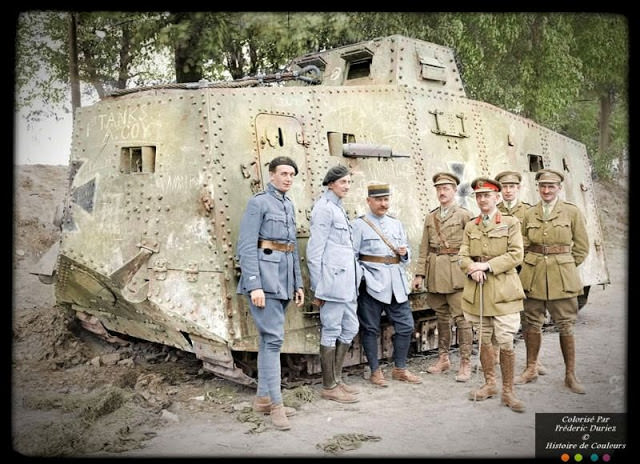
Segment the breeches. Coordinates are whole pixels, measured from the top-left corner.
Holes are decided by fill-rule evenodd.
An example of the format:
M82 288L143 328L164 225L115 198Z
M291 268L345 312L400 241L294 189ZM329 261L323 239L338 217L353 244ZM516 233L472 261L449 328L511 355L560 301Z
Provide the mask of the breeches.
M438 293L432 293L428 292L426 298L428 305L433 309L437 316L438 323L444 323L449 324L452 317L455 325L459 328L464 328L471 327L470 323L465 320L462 308L462 291L446 294Z
M529 298L524 300L524 319L529 330L540 332L544 324L546 311L548 311L560 335L573 335L573 330L578 311L578 304L577 297L554 300L540 300Z
M331 347L336 345L336 340L340 340L341 343L350 344L359 331L359 324L357 314L357 302L355 299L350 302L341 302L325 301L320 310L321 332L321 337L320 344L324 346Z
M492 336L494 336L499 346L503 349L512 350L514 337L518 330L520 325L520 312L503 315L493 316L482 316L482 322L480 316L465 312L464 315L467 320L471 322L476 329L480 331L480 325L482 325L480 335L482 344L492 344Z

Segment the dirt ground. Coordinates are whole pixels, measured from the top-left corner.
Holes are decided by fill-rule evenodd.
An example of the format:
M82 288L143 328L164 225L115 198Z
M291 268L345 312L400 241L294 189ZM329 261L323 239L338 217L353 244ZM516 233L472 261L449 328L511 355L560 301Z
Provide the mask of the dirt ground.
M43 457L257 457L478 458L534 458L536 413L627 413L627 183L595 183L604 230L611 285L591 288L588 304L580 311L576 328L577 374L588 393L576 396L563 386L564 368L557 335L550 326L543 338L541 359L550 373L532 384L516 387L516 395L526 403L527 411L519 414L501 405L499 397L478 403L467 399L469 389L483 385L482 371L476 371L468 384L454 381L455 370L441 376L425 373L436 354L411 358L409 368L424 379L419 386L390 381L390 388L378 389L364 380L362 368L353 368L345 380L360 387L359 403L345 405L321 399L319 383L284 391L286 404L299 408L287 432L273 429L267 416L255 415L249 406L256 391L218 378L203 370L194 355L142 341L126 346L111 345L81 329L72 317L55 307L54 289L29 273L30 268L59 236L52 219L57 205L62 201L67 181L67 166L29 165L16 167L13 257L13 329L11 375L11 438L13 455L20 458ZM524 342L516 341L516 370L519 374L525 362ZM459 355L454 351L451 358L456 369ZM388 378L391 367L384 365ZM472 363L480 364L475 354Z

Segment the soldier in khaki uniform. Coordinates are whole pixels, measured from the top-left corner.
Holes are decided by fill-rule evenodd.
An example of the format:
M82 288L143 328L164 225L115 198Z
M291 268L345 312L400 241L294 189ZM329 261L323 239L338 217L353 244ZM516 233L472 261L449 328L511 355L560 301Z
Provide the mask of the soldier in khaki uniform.
M503 201L498 203L497 208L501 213L517 217L522 225L525 212L532 206L528 203L520 200L519 197L522 177L520 173L513 171L503 171L495 176L495 180L501 183L502 187L501 193ZM538 372L541 376L546 374L546 369L538 358ZM524 333L525 322L522 316L521 321L522 332ZM518 266L518 273L521 267ZM494 348L497 346L494 342Z
M524 255L522 234L519 220L513 216L502 215L496 206L500 197L501 183L492 179L480 177L471 183L481 214L466 224L462 243L459 254L460 266L467 276L464 287L462 303L465 318L480 330L480 359L486 384L479 389L472 391L469 396L472 400L481 401L498 394L495 372L495 353L492 338L496 338L501 359L502 387L502 403L517 412L523 412L526 408L513 391L515 357L513 340L520 324L520 313L523 309L524 292L521 285L516 268L522 261Z
M438 345L439 357L437 362L427 368L428 373L438 374L450 370L449 350L451 338L451 317L457 327L460 355L460 364L456 380L462 382L469 381L471 374L470 356L473 337L471 323L465 319L462 311L461 300L465 277L458 264L458 255L465 225L471 218L471 212L455 203L455 194L460 181L454 174L442 172L434 175L432 179L441 205L433 210L426 216L416 269L416 274L411 285L418 291L424 284L427 292L427 303L437 314Z
M588 253L589 245L584 216L576 205L559 199L558 195L562 188L563 174L554 170L544 169L537 172L538 190L541 200L526 212L523 220L525 255L519 276L527 298L524 304L524 315L526 323L526 332L524 336L527 355L527 366L523 373L516 378L516 383L527 383L538 379L537 360L542 339L541 331L547 309L558 330L561 348L565 364L565 385L574 393L584 394L585 390L576 377L575 372L575 342L573 331L578 311L577 296L583 294L583 287L577 267L583 262Z

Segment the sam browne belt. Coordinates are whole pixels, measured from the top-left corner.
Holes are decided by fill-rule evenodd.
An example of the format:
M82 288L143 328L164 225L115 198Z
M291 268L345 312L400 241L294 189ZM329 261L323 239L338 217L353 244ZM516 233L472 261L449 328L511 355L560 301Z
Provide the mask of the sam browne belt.
M459 248L451 248L435 247L431 247L430 245L429 250L431 253L435 253L439 255L453 255L458 254L459 250Z
M367 262L381 263L390 264L397 264L401 261L399 256L381 256L365 255L359 254L359 260Z
M284 252L293 252L295 249L295 245L291 243L281 243L268 240L258 240L258 248L274 250Z
M571 253L571 246L567 245L531 245L526 248L526 252L527 251L543 254L543 255L556 254Z

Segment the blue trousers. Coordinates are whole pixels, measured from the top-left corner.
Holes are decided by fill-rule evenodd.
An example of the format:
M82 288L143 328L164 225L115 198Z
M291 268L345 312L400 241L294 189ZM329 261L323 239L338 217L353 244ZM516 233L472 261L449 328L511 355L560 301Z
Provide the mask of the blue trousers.
M332 347L336 345L336 340L340 340L341 343L350 344L358 332L357 303L355 299L351 302L343 302L325 301L320 309L321 331L321 337L320 344L327 347Z
M249 304L251 313L259 334L258 367L258 377L257 396L269 396L273 404L282 404L281 383L281 372L280 353L284 340L284 325L286 310L290 300L284 300L265 298L265 308L254 307L249 296Z
M358 315L360 323L362 344L372 372L378 369L379 364L378 355L378 339L381 329L381 319L383 310L393 323L395 333L392 337L394 366L400 368L406 368L408 353L414 328L414 320L409 302L398 303L393 295L390 304L382 303L363 290L358 297Z

